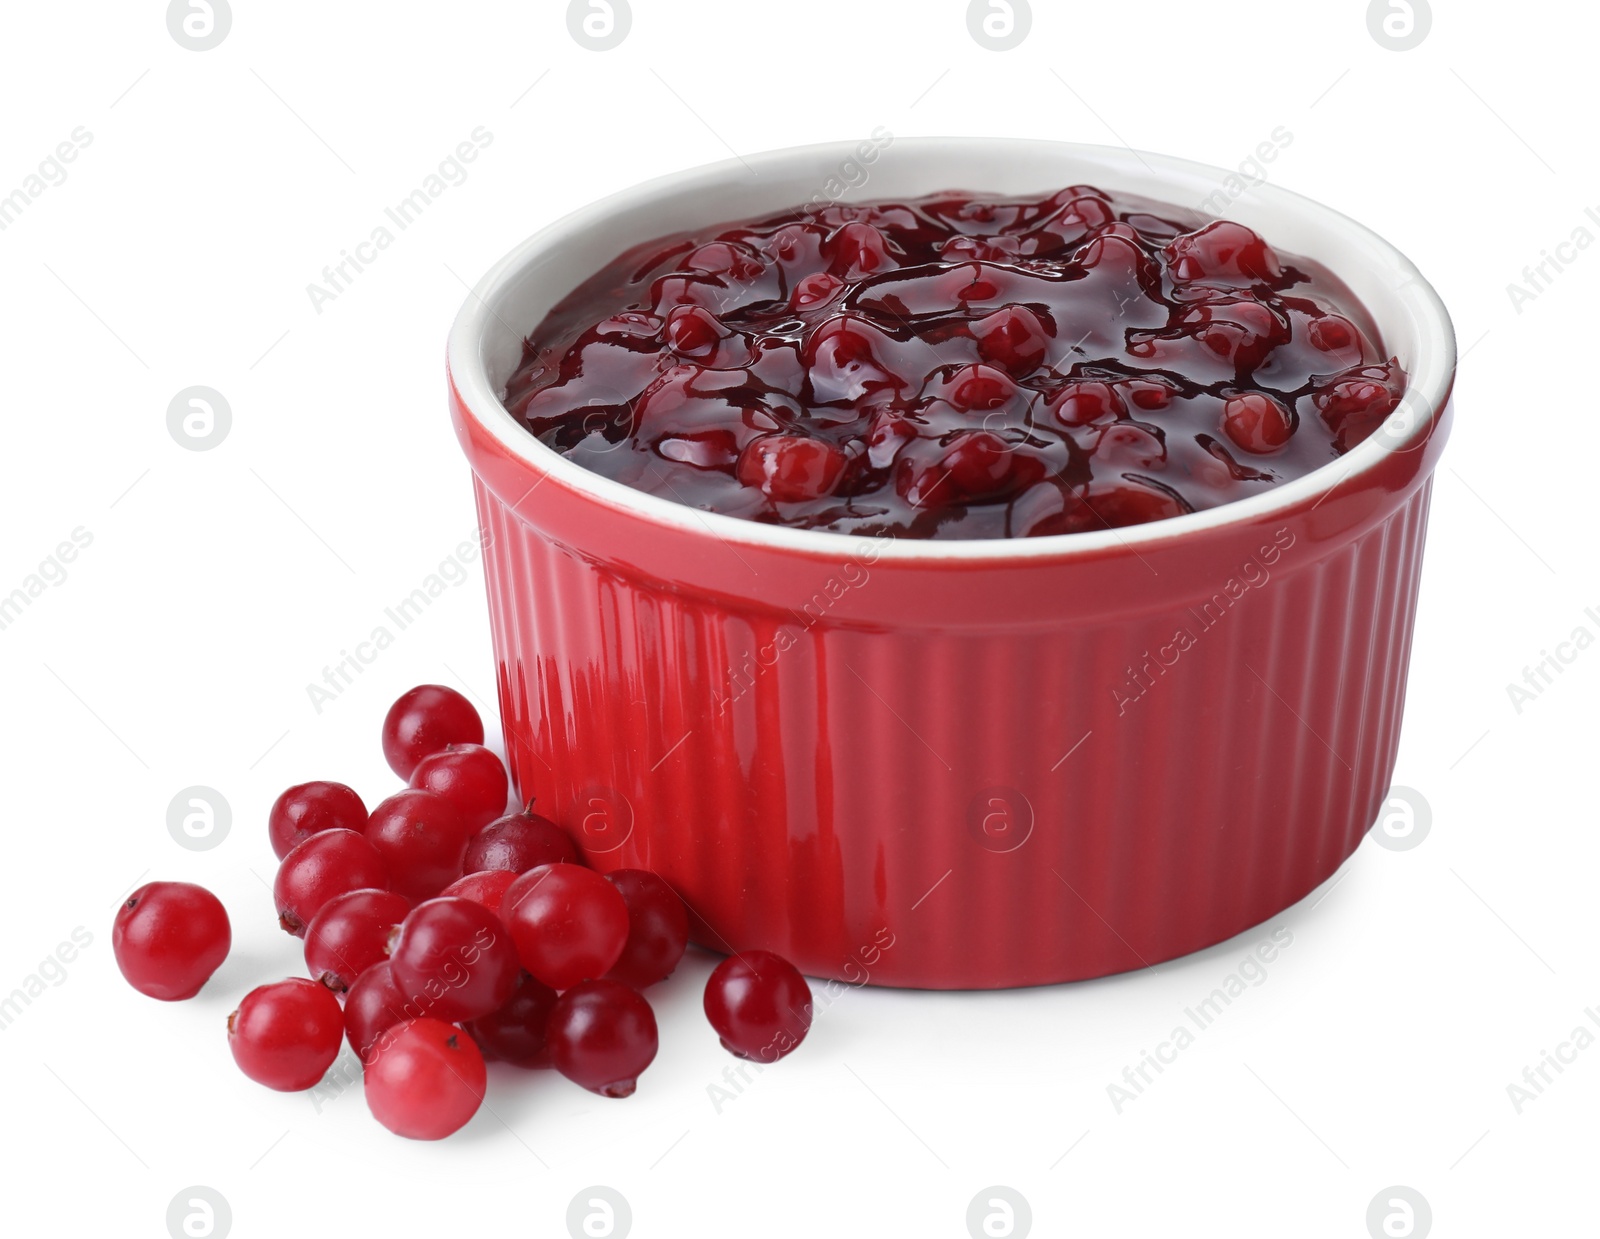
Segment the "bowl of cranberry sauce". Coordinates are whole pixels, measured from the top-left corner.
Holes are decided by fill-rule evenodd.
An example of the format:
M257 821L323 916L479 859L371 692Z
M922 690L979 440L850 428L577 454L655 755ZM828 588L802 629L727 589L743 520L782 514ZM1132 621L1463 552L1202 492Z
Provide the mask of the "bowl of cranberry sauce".
M665 177L599 201L545 228L494 266L462 308L448 343L451 418L475 477L502 722L518 793L565 826L596 868L651 868L685 897L697 941L720 952L767 948L838 984L990 989L1060 982L1144 968L1223 940L1274 916L1325 882L1360 842L1387 796L1398 742L1433 474L1448 433L1456 348L1447 312L1414 265L1374 233L1326 206L1268 184L1230 198L1226 171L1132 150L1001 139L899 139L776 151Z
M813 204L636 245L564 297L530 334L504 392L505 406L547 445L605 477L698 508L768 523L873 536L967 538L1046 536L1139 524L1215 507L1311 472L1365 439L1399 404L1406 377L1348 287L1312 261L1279 253L1246 225L1082 184L1022 197L950 191L891 201Z

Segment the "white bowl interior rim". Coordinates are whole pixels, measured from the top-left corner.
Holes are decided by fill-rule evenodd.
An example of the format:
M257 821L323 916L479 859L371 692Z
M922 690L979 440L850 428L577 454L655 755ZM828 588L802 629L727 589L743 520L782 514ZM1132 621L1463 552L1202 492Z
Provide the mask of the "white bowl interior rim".
M558 300L625 249L659 236L779 212L804 201L893 199L953 188L1022 195L1082 182L1186 206L1231 193L1240 179L1228 170L1126 148L1035 140L970 138L895 138L868 164L859 157L860 142L833 142L761 153L662 176L589 204L552 223L512 250L479 281L456 318L446 348L451 377L470 413L510 454L598 501L701 537L846 559L869 545L874 559L977 560L1052 558L1147 546L1287 509L1376 467L1388 452L1414 449L1426 434L1452 383L1456 360L1454 332L1442 301L1408 258L1367 228L1328 207L1267 182L1248 186L1221 213L1260 232L1276 249L1320 262L1344 281L1376 322L1387 350L1398 358L1409 377L1408 397L1382 429L1338 459L1260 494L1195 513L1131 527L1032 538L948 540L873 537L771 525L689 507L595 474L538 441L504 406L499 395L521 356L522 341Z

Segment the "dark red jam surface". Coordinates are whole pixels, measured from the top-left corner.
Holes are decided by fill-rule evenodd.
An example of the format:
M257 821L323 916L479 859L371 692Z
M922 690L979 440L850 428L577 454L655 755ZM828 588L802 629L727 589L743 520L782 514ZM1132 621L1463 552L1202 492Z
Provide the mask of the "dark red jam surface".
M1134 525L1232 502L1313 470L1367 437L1399 403L1405 377L1344 283L1310 262L1277 253L1249 228L1182 209L1077 185L1039 199L950 192L903 203L835 204L653 241L628 252L565 298L534 331L505 393L506 406L544 442L592 471L693 507L769 523L850 533L961 539L1036 536Z

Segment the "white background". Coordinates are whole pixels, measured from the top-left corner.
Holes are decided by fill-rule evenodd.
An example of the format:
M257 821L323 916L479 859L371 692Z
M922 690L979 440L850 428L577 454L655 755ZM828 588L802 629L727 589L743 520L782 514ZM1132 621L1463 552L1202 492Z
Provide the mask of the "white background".
M1036 3L1030 37L1000 54L973 41L961 2L635 3L631 34L603 54L575 43L559 3L235 3L231 33L213 51L187 51L169 36L160 2L117 3L7 6L0 35L0 196L18 188L77 126L93 136L72 165L1 232L0 596L19 586L80 526L93 541L0 636L7 861L0 995L22 984L80 926L93 940L0 1035L9 1164L5 1229L16 1234L164 1236L173 1195L202 1184L227 1199L237 1237L461 1233L560 1236L575 1192L608 1184L631 1202L634 1235L965 1235L968 1201L995 1183L1027 1197L1035 1234L1364 1236L1374 1194L1404 1184L1430 1201L1437 1236L1545 1235L1589 1230L1600 1048L1586 1049L1519 1115L1506 1088L1583 1024L1600 995L1594 947L1595 698L1600 652L1586 651L1519 713L1505 687L1581 625L1600 636L1593 542L1597 246L1518 312L1506 287L1600 209L1594 142L1594 7L1441 2L1421 46L1396 53L1369 35L1364 2ZM412 1145L374 1124L357 1089L318 1101L254 1087L230 1063L222 1020L247 987L299 969L298 946L272 924L264 812L282 786L314 776L348 780L373 803L395 788L376 741L387 702L421 680L458 684L492 717L493 674L478 565L320 714L305 689L473 533L468 474L444 414L442 339L465 289L507 248L568 209L647 176L760 149L865 134L880 124L897 134L994 134L1124 143L1235 168L1279 125L1294 135L1270 177L1366 221L1414 258L1454 312L1462 349L1456 431L1438 475L1398 778L1431 804L1432 832L1410 852L1364 844L1333 884L1249 935L1149 973L1031 992L974 996L854 991L824 1011L805 1046L717 1111L706 1091L730 1063L697 1010L711 957L693 953L657 1000L664 1048L632 1101L603 1101L556 1077L494 1068L489 1109L449 1143ZM199 880L223 896L235 920L234 954L196 1001L157 1005L121 983L108 940L121 894L150 877ZM1249 992L1120 1115L1106 1090L1277 926L1294 940ZM493 140L456 185L320 314L305 289L481 125ZM167 832L168 801L190 784L216 788L232 807L232 830L212 851L187 851ZM232 430L212 451L187 451L167 432L168 401L196 383L226 396Z

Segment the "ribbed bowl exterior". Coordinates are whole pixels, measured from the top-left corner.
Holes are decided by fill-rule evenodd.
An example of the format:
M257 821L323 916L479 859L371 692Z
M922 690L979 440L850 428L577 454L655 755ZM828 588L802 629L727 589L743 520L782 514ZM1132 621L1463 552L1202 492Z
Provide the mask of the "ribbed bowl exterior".
M693 910L696 940L716 950L775 949L812 975L895 986L988 989L1076 980L1147 966L1228 938L1297 901L1337 870L1374 819L1390 781L1401 721L1432 472L1444 434L1287 514L1097 557L955 566L722 545L602 505L506 453L455 398L456 429L474 466L506 743L518 789L571 831L596 868L649 868L671 882Z

